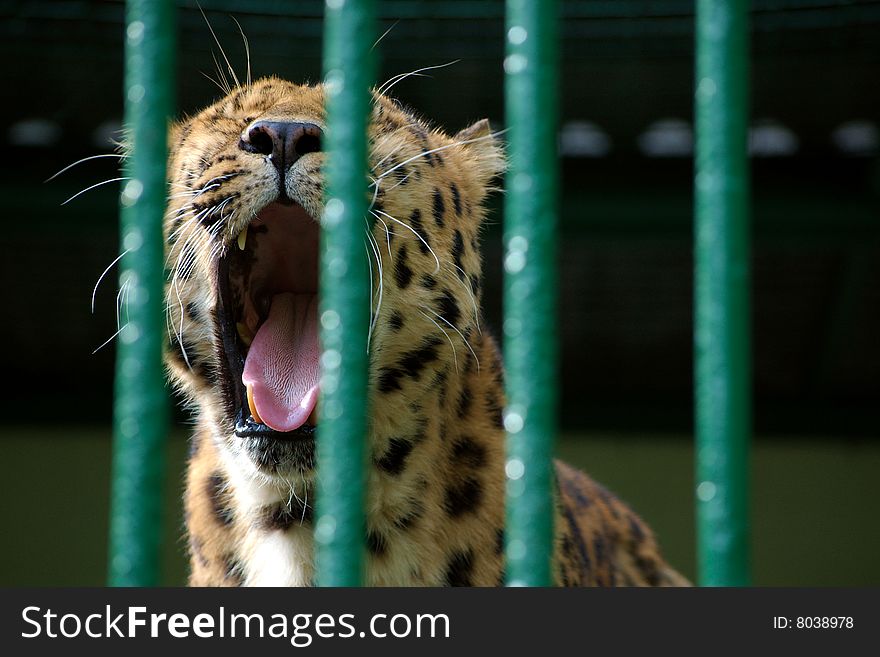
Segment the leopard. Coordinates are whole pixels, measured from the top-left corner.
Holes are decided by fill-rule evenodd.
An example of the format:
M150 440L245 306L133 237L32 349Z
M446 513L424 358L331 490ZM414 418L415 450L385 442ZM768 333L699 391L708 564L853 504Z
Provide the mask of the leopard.
M165 289L168 338L164 356L169 379L193 418L183 502L191 586L316 586L315 549L316 441L320 440L319 251L325 200L323 141L327 126L325 86L268 77L237 86L207 108L173 122L169 130L168 201L163 227L168 274ZM482 317L481 233L507 165L502 141L485 118L451 136L385 92L371 90L368 119L368 175L363 182L371 216L364 223L364 242L371 269L368 345L368 429L363 438L367 456L363 583L368 586L501 586L505 584L505 380L501 353ZM552 577L553 586L686 586L689 582L665 561L650 527L626 504L586 474L561 461L554 461Z

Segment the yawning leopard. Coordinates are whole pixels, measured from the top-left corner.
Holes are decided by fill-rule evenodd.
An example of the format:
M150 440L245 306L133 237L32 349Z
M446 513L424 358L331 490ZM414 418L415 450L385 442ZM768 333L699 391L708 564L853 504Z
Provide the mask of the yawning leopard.
M270 77L235 89L227 97L173 127L170 134L169 197L165 228L170 276L166 291L170 340L166 358L171 377L197 419L189 464L185 505L191 560L190 585L313 585L314 573L313 526L316 406L319 395L318 239L323 207L325 100L322 86L301 86ZM496 344L481 321L480 228L486 213L484 205L505 166L502 149L485 119L450 137L384 96L374 92L369 129L370 176L363 185L371 204L363 238L371 256L373 296L369 352L370 429L364 437L370 456L366 513L366 584L375 586L438 585L495 586L504 582L504 372ZM554 580L557 585L680 585L688 583L662 560L650 529L628 507L580 471L556 463Z

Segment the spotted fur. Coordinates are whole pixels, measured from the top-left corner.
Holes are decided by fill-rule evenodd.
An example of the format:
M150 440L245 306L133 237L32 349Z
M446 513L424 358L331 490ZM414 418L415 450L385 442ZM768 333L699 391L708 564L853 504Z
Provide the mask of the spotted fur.
M503 153L484 120L451 137L425 123L389 98L375 94L369 130L371 180L364 180L364 192L371 200L373 286L383 286L383 304L374 303L375 324L370 343L371 430L366 437L370 461L366 518L366 583L370 585L493 586L503 583L504 469L502 411L505 403L502 364L495 342L480 321L481 259L478 246L485 201L504 166ZM313 584L314 441L235 436L234 400L224 370L218 261L235 248L236 237L282 189L317 221L323 216L323 152L304 154L282 175L265 156L241 149L242 134L258 120L306 122L324 128L324 90L269 78L239 88L215 104L174 126L170 134L170 199L165 225L170 276L166 294L170 340L166 357L170 377L197 418L188 470L185 502L191 565L190 584L200 586L275 585L307 586ZM557 463L554 576L559 585L672 585L686 582L663 562L649 529L632 511L584 474Z

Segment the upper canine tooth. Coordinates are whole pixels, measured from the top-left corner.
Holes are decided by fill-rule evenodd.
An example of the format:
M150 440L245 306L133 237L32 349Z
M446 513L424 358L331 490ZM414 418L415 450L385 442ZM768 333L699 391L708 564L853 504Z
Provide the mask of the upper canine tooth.
M236 327L238 334L244 344L249 347L253 340L253 336L250 331L246 324L240 322L236 322Z
M248 229L246 226L239 234L237 240L238 245L240 250L245 250Z

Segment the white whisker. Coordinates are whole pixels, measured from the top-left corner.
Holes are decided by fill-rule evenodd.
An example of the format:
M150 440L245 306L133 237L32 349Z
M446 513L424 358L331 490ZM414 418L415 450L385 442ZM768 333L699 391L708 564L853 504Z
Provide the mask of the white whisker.
M215 64L219 80L222 82L221 89L225 95L229 95L232 90L228 80L225 73L222 69L218 60L215 53L212 50L212 58Z
M82 163L92 160L111 157L119 159L125 159L126 155L118 153L109 153L105 154L99 154L83 158L66 166L44 181L46 184L72 168Z
M459 329L456 327L440 314L435 312L434 310L421 304L421 307L429 311L455 331L460 337L475 359L478 372L480 369L480 362L474 350Z
M116 308L117 322L117 328L119 329L122 323L122 312L123 308L127 309L126 302L131 281L127 280L122 285L117 294ZM126 311L126 326L128 322L128 315Z
M411 173L407 173L403 178L393 185L386 190L386 193L389 192L394 189L408 180L411 175Z
M398 74L394 76L387 81L377 90L379 94L384 94L399 82L408 77L413 76L420 76L420 74L425 71L438 69L450 66L461 61L462 60L455 60L444 64L425 67L406 73Z
M371 48L372 51L376 46L395 28L400 21L397 20L375 41Z
M458 276L453 276L465 290L471 300L474 311L475 323L478 331L482 336L482 333L479 321L479 314L477 304L472 290L468 284ZM460 267L453 262L449 262L452 266L464 275L467 280L468 277L467 273Z
M383 274L383 268L380 250L376 241L371 234L368 225L365 230L368 240L376 258L378 274L378 283L377 288L378 298L374 314L373 312L368 333L368 350L370 344L373 331L378 320L379 313L381 309L384 291ZM371 289L372 287L372 268L370 267Z
M130 250L126 249L113 260L102 273L99 277L93 289L91 300L91 313L94 315L97 290L105 276Z
M389 259L394 260L391 252L391 234L387 224L382 218L374 215L377 220L383 225L385 231L388 251Z
M246 56L247 69L246 76L246 82L249 87L251 84L251 65L249 43L247 38L238 20L234 16L230 16L236 24L240 32L244 45Z
M92 352L92 355L94 355L103 348L115 339L128 325L128 323L120 328L103 343Z
M220 52L226 64L232 78L235 82L237 87L242 87L229 60L212 27L200 5L199 4L199 9ZM231 87L229 91L231 93ZM219 65L218 70L219 72Z
M119 178L108 179L90 186L80 191L61 203L62 206L66 204L83 194L91 190L104 185L112 183L132 179L129 177L117 177Z
M371 210L371 215L372 213L375 217L377 212L410 230L426 247L435 259L436 265L434 272L434 274L438 273L440 269L440 261L436 254L427 242L415 229L385 212L380 210Z
M445 336L449 342L452 350L454 365L457 374L459 371L455 347L454 343L448 333L431 317L420 310L419 309L420 314L433 323Z

